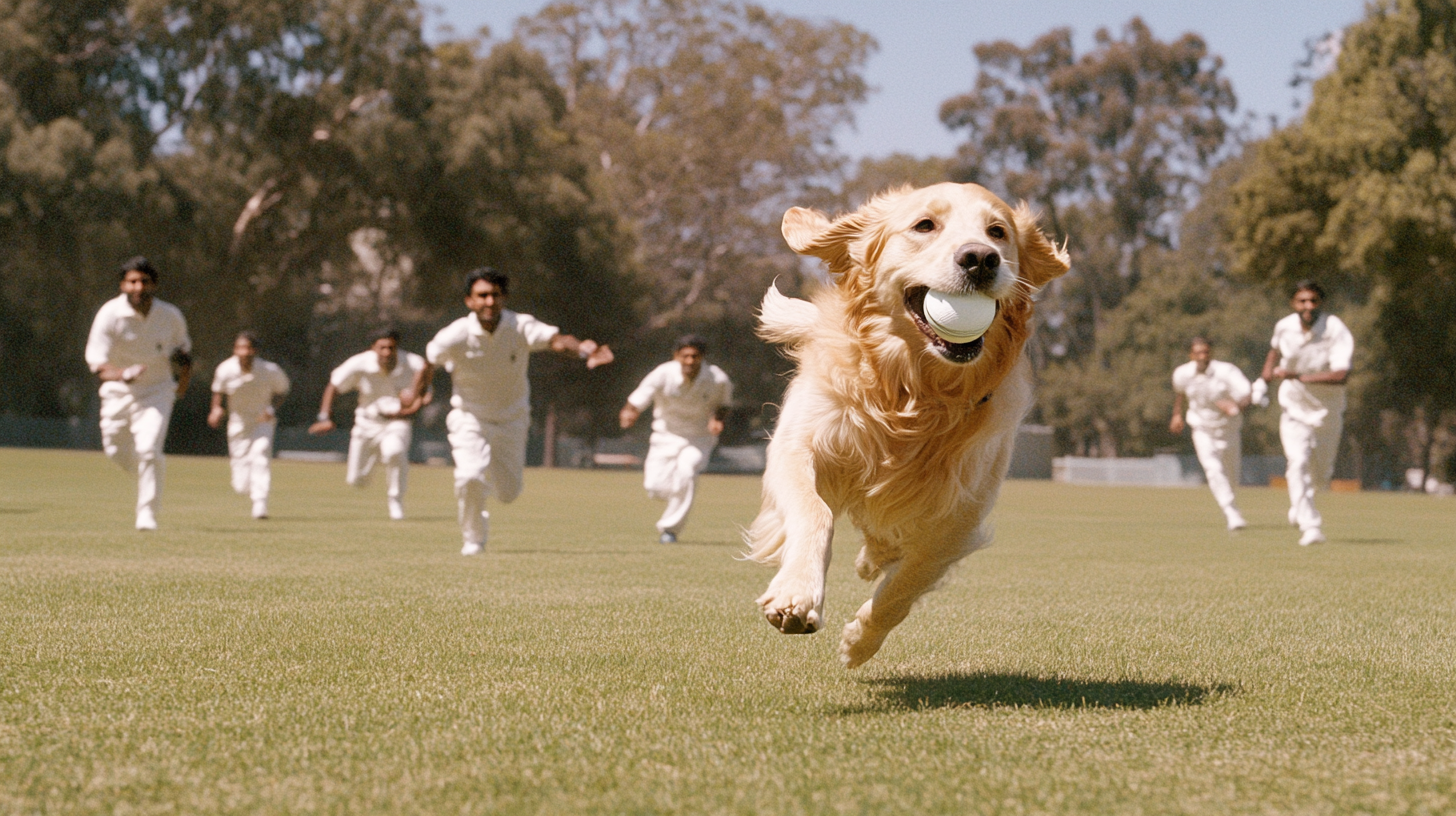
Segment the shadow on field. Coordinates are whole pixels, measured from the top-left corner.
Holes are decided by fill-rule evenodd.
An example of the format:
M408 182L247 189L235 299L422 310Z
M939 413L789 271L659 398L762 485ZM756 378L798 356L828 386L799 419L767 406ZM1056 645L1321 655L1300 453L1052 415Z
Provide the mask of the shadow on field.
M1150 709L1168 706L1190 706L1203 704L1212 698L1233 691L1233 687L1225 685L1207 686L1170 682L1152 682L1129 680L1105 681L1034 677L1029 675L976 673L876 678L865 681L875 697L869 703L840 709L845 714L965 707L1021 707L1066 709L1089 708L1124 709Z
M1405 544L1409 543L1405 539L1383 538L1340 538L1334 540L1334 543L1343 544L1368 545L1391 545Z

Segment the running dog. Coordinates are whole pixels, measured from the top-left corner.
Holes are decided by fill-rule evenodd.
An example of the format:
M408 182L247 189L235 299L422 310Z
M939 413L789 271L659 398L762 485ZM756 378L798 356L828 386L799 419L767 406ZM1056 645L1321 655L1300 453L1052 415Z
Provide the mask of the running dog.
M1021 351L1030 333L1034 293L1070 268L1067 252L1046 237L1026 203L1013 209L982 186L948 183L882 193L851 214L830 220L817 211L796 207L785 212L781 231L794 252L824 260L832 280L808 301L787 297L771 286L762 304L759 335L784 347L797 364L767 456L761 511L745 535L751 560L780 568L757 603L770 623L785 634L811 634L821 626L834 519L845 512L865 536L855 567L860 578L881 581L843 632L839 655L849 669L870 659L920 596L932 589L954 563L990 542L986 520L1007 472L1017 427L1032 403L1032 371ZM960 296L974 291L995 300L996 315L984 335L969 342L946 341L928 323L923 306L930 290Z

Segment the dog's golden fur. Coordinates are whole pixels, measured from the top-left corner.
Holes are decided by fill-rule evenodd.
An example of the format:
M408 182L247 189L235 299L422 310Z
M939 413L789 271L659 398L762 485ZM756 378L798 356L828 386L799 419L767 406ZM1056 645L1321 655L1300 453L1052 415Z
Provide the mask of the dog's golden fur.
M1013 209L979 185L942 184L918 190L900 189L878 196L855 212L831 221L815 211L793 208L784 215L783 233L794 251L825 260L833 281L809 301L787 298L771 287L762 304L760 335L783 346L798 365L767 455L762 510L747 533L750 559L780 568L759 604L767 619L784 633L809 633L820 627L834 517L846 512L866 537L855 567L862 579L882 578L874 593L844 630L840 653L847 666L856 667L875 654L887 633L907 615L913 602L941 579L950 566L989 540L984 522L1007 471L1016 428L1031 404L1031 371L1021 352L1030 331L1033 292L1068 269L1067 253L1045 238L1028 206ZM972 360L947 352L912 311L908 290L980 291L998 300L998 312ZM956 259L969 246L995 250L1003 261L994 271L978 267L979 285Z

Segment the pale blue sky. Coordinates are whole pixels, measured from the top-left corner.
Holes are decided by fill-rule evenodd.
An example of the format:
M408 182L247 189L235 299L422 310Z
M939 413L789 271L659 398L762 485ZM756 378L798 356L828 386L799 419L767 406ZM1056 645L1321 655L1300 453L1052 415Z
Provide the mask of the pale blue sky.
M883 156L898 151L920 156L953 154L958 138L938 122L940 102L970 88L976 69L970 48L977 43L1006 38L1023 45L1052 27L1072 26L1080 53L1090 46L1095 29L1107 27L1117 31L1133 16L1142 16L1159 39L1170 40L1190 30L1202 34L1212 52L1221 56L1243 111L1287 121L1294 115L1297 91L1288 84L1305 52L1305 42L1348 25L1363 16L1364 0L1225 0L1221 2L1191 2L1187 0L1024 0L1012 3L977 0L902 0L895 2L868 0L759 0L768 9L812 19L836 18L871 33L881 45L868 64L867 79L877 89L857 112L857 126L838 135L839 144L852 156ZM432 21L449 25L462 35L488 25L496 39L509 37L515 20L544 6L544 0L426 0L440 10Z

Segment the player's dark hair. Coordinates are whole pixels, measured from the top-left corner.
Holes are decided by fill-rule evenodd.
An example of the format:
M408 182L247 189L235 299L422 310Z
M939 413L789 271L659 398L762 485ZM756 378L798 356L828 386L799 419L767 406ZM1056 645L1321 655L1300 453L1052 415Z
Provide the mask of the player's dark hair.
M254 349L256 351L260 346L257 334L251 330L243 330L238 332L235 338L235 342L239 339L246 339Z
M1304 279L1297 282L1292 289L1290 297L1292 298L1302 291L1308 291L1312 292L1322 301L1326 299L1326 293L1320 284L1313 279Z
M484 280L494 285L502 295L507 295L509 287L509 277L488 266L484 266L470 271L467 275L465 285L465 293L467 297L472 293L474 285L477 281Z
M118 271L118 278L124 280L129 271L140 271L147 275L154 284L158 281L158 272L147 258L139 255L128 259L121 264Z
M370 346L382 339L393 339L397 345L400 341L400 334L398 330L391 326L385 326L376 329L368 335L368 342Z
M674 353L688 347L695 348L702 355L706 356L707 348L707 342L702 336L695 334L687 334L678 338L674 347Z
M1204 345L1212 349L1212 344L1206 337L1200 336L1194 336L1189 343L1189 348L1199 345Z

